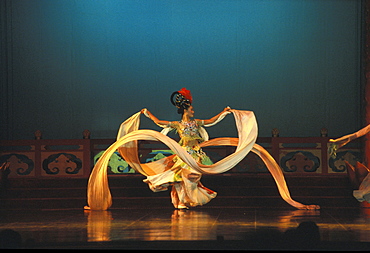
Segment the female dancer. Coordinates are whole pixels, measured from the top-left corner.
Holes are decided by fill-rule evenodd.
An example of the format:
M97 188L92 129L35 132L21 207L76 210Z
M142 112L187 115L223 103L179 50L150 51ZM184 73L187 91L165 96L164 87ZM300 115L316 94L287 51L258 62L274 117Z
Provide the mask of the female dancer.
M370 170L364 165L359 162L358 161L354 167L346 161L345 162L347 165L347 171L350 177L352 183L355 189L353 191L353 196L360 202L366 201L370 204ZM336 158L337 152L338 149L344 146L353 140L362 137L370 132L370 124L367 125L356 132L346 135L336 139L330 139L329 141L330 143L328 149L329 154L332 158Z
M158 191L166 190L169 185L172 185L171 197L174 207L180 209L207 204L212 198L216 197L217 193L203 186L200 180L202 174L194 170L177 156L173 158L173 164L171 169L157 175L149 176L143 181L149 184L151 190L155 192ZM213 164L209 157L205 154L199 144L204 141L200 132L200 126L215 124L218 118L223 114L230 111L229 106L217 115L210 119L206 120L193 119L194 115L194 110L192 104L192 97L190 91L184 88L171 94L171 103L178 108L178 113L182 115L181 121L171 121L160 120L146 109L140 110L157 125L166 126L176 130L180 137L179 143L183 149L192 156L195 161L205 165L209 165Z
M171 196L174 207L179 208L186 208L190 206L204 205L216 196L216 192L206 188L200 182L201 174L218 174L226 172L235 166L251 151L258 155L266 165L277 185L281 197L289 204L299 209L320 209L319 205L306 205L293 200L290 195L282 170L271 155L262 147L255 143L258 133L257 121L253 112L226 108L222 112L210 119L206 120L192 119L194 115L190 91L184 88L171 94L171 101L177 108L182 117L181 121L167 121L159 120L145 108L133 115L122 123L119 129L116 141L106 149L93 168L88 182L87 193L88 206L84 209L99 210L106 210L113 204L108 183L107 169L111 155L117 150L126 162L137 172L146 176L145 181L152 191L163 191L172 185ZM137 140L160 141L173 151L173 155L149 163L141 163L139 159ZM209 139L204 127L208 127L217 123L230 113L234 115L238 138L224 137ZM201 149L209 146L232 146L237 147L233 153L213 164L209 158ZM139 129L141 114L144 114L164 129L160 132L146 129ZM170 138L166 135L171 129L175 129L179 134L181 138L179 143Z

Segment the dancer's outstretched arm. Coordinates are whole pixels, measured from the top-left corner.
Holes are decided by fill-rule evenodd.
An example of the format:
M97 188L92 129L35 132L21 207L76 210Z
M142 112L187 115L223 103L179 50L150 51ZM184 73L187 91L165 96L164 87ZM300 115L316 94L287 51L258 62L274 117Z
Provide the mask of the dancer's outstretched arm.
M170 121L162 120L160 120L155 116L148 110L145 108L141 110L142 115L143 114L150 119L156 124L158 125L165 126L169 125Z
M220 113L209 119L203 120L204 124L205 125L209 125L214 123L218 120L221 115L222 114L226 112L230 112L231 108L229 107L225 107Z
M370 132L370 124L368 125L356 132L351 134L346 135L342 137L335 139L331 139L328 141L336 144L340 147L344 146L345 145L351 141L364 135Z
M351 134L346 135L342 137L335 139L330 139L329 142L328 152L331 157L335 159L337 150L347 144L353 140L358 138L370 132L370 124L368 125L356 132Z

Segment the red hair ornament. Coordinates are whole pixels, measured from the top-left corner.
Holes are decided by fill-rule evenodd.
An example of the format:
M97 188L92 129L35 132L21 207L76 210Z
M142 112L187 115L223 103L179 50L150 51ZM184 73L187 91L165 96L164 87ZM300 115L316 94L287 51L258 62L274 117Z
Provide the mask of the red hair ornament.
M181 95L182 95L192 103L192 96L190 90L185 89L187 88L182 88L182 89L178 91Z

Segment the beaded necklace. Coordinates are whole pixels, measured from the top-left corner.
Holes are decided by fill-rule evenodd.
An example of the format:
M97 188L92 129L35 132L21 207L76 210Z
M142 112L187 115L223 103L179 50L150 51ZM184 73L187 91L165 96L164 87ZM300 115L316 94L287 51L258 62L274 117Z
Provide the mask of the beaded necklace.
M195 120L190 120L192 121L185 122L181 120L180 123L183 127L183 129L182 130L184 135L193 136L198 134L198 128L197 124Z

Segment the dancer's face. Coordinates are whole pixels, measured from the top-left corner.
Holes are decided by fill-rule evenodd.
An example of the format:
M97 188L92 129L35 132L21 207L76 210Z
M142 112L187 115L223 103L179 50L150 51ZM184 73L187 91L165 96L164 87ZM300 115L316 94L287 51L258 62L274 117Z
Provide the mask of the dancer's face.
M194 117L194 113L193 106L190 106L188 109L184 110L184 114L185 113L190 117Z

